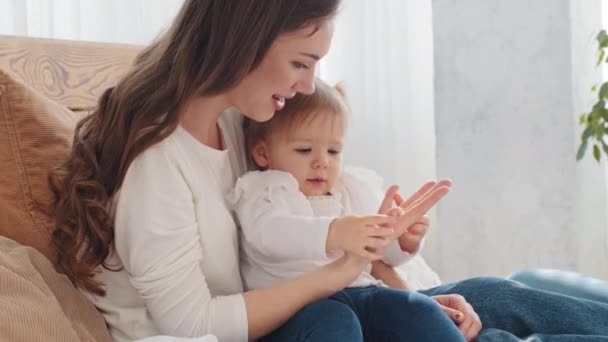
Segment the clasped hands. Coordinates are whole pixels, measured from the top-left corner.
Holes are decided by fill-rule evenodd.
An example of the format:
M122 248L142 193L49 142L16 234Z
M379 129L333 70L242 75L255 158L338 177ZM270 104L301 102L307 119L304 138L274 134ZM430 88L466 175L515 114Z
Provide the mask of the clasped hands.
M328 234L326 249L328 253L340 250L370 261L376 261L382 259L382 250L395 240L397 240L402 250L412 254L417 252L424 237L430 225L430 220L425 214L444 196L448 193L452 183L448 180L442 180L439 182L429 181L405 201L398 192L399 187L394 185L389 188L377 214L364 216L345 216L337 218L331 223Z

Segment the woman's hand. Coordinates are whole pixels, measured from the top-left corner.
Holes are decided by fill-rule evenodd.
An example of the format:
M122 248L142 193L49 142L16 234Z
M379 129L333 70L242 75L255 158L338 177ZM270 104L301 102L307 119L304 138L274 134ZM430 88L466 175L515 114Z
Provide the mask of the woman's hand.
M451 319L457 324L467 341L471 341L477 337L482 327L482 324L479 317L472 307L463 296L455 294L450 294L448 295L440 295L432 297L442 308Z
M430 218L424 214L442 198L449 190L452 185L451 180L441 180L440 182L430 181L425 184L408 199L404 200L398 192L398 186L394 185L389 188L378 212L383 213L396 217L395 234L399 242L401 249L409 253L416 253L419 249L422 241L430 226ZM403 216L411 211L422 212L414 221ZM394 202L398 207L392 207ZM431 202L433 204L428 206Z
M370 215L368 216L347 216L336 218L330 225L326 246L327 254L340 250L346 253L351 253L356 256L367 259L368 262L382 259L381 250L393 241L394 233L393 227L395 223L395 219L387 215Z

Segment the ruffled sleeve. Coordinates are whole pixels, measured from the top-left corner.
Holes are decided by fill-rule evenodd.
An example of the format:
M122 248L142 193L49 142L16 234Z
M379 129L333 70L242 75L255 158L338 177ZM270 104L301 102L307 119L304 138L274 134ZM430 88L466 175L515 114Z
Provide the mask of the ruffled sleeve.
M299 191L297 181L290 174L280 171L271 170L249 172L238 179L234 190L228 197L228 201L235 213L240 225L243 237L241 241L245 246L245 250L256 255L248 256L268 261L284 261L306 259L320 260L326 258L326 243L329 226L336 217L315 217L310 205L304 194Z

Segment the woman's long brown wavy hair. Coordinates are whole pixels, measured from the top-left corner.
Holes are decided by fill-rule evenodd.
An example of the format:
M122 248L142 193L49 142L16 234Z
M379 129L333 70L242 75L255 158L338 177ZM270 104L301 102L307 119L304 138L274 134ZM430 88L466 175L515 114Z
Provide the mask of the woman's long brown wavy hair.
M233 87L258 65L277 36L333 17L339 5L340 0L186 0L170 29L137 57L131 70L116 86L105 91L93 113L80 121L76 128L70 156L62 166L49 174L49 184L54 195L53 210L56 220L56 226L52 238L58 253L58 265L77 286L95 294L104 295L103 285L94 279L99 265L111 270L106 261L113 248L114 229L110 209L112 197L120 187L131 162L146 149L170 135L177 128L179 107L188 99L194 96L218 94Z

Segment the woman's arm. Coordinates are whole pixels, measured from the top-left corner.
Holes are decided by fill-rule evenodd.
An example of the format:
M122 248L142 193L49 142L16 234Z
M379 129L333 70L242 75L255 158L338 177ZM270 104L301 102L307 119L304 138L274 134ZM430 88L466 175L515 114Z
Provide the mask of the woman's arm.
M315 301L332 295L352 282L360 273L368 262L357 257L347 255L318 269L305 273L295 278L283 281L273 286L249 291L244 294L247 312L250 339L258 338L271 332L286 321L303 307Z

